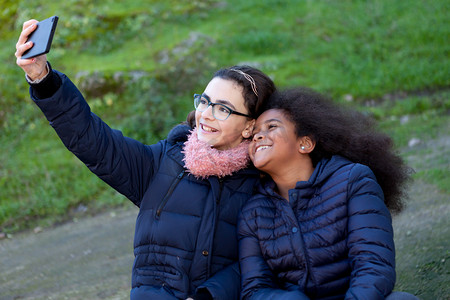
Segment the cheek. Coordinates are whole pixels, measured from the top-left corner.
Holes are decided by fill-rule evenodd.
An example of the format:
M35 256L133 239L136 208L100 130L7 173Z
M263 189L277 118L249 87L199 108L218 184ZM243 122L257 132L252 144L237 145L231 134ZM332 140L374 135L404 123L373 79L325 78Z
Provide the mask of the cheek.
M251 141L248 147L248 152L251 160L253 161L254 158L254 154L253 156L255 144L252 140L252 143Z
M199 121L201 117L201 112L195 111L195 115L194 113L195 119L195 123L197 127L199 122Z
M245 122L243 122L240 120L232 119L234 120L230 120L230 122L222 123L222 130L228 134L226 135L232 135L237 136L241 135L245 128Z

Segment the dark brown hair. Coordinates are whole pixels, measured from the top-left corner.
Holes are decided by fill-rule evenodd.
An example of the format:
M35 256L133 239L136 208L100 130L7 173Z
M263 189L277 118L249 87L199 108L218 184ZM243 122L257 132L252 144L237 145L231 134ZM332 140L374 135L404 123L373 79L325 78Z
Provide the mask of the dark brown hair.
M212 79L217 77L228 80L231 80L243 87L243 96L245 100L245 105L248 111L248 113L251 117L256 119L262 112L267 100L276 90L275 84L270 77L258 69L247 65L235 66L221 69L215 72ZM195 111L192 111L188 114L186 122L193 128L195 125ZM242 74L236 71L243 72L253 78L256 88L257 96L253 90L251 82Z
M403 207L404 185L409 178L411 169L407 167L401 157L394 151L392 138L376 129L375 123L371 118L356 111L336 104L330 99L308 88L300 87L273 94L264 109L279 109L285 112L286 116L295 124L297 137L307 136L316 142L315 148L310 154L314 166L323 158L329 158L334 155L340 155L354 162L366 165L373 171L384 193L386 206L394 213L401 211Z

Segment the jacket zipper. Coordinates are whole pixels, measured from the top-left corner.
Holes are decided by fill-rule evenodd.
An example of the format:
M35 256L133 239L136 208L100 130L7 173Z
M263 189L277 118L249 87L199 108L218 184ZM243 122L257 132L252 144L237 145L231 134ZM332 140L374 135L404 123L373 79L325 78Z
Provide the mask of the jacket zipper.
M211 262L213 251L214 239L219 220L220 208L220 204L222 195L223 185L223 180L224 179L220 178L218 179L219 183L219 192L218 197L216 200L216 208L214 224L214 228L212 240L210 250L210 254L208 260L207 274L207 278L211 277L210 276L211 270Z
M223 186L223 179L221 178L217 179L219 180L219 192L220 190L219 196L216 201L217 204L220 204L222 194Z
M164 207L166 204L169 198L172 194L174 190L180 181L184 176L185 174L185 170L184 170L179 174L178 174L176 178L174 180L171 185L157 209L156 212L155 217L159 219L160 216Z

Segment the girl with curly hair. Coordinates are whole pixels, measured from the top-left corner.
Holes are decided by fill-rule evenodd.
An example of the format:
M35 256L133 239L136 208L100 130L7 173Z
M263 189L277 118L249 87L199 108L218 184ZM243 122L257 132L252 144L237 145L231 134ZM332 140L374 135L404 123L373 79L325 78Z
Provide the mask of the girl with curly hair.
M306 88L297 88L274 94L267 103L266 111L258 118L253 131L253 138L249 147L250 157L256 168L269 175L263 179L257 193L242 209L238 225L240 263L242 276L242 299L386 299L418 299L411 294L400 292L392 293L395 282L395 253L391 215L401 211L404 184L409 176L409 169L394 150L392 141L386 134L378 132L369 118L355 111L344 109L318 93Z

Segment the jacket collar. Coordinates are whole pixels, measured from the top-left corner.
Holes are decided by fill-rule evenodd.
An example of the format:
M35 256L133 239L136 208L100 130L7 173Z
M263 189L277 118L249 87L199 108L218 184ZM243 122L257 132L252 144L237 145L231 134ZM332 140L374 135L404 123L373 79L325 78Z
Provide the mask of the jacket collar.
M187 139L187 138L191 129L189 125L181 124L174 127L169 133L167 139L168 144L167 155L180 165L180 166L184 168L184 164L182 160L184 156L181 152L183 144Z
M316 166L309 180L307 181L299 181L296 185L295 189L302 189L313 188L320 185L327 180L331 176L339 169L344 166L353 163L347 159L339 155L335 155L330 158L323 158ZM268 176L262 183L258 188L258 190L260 193L272 196L279 195L275 192L276 186L274 181Z

